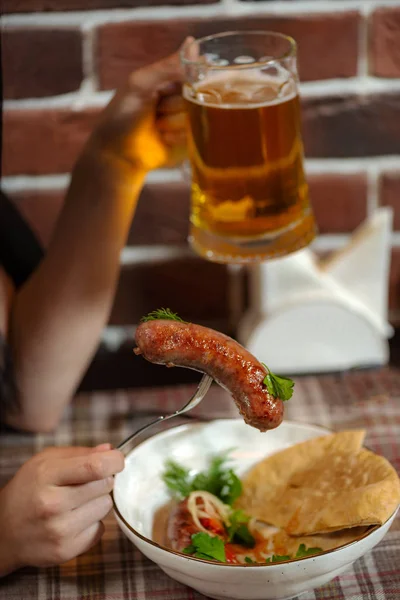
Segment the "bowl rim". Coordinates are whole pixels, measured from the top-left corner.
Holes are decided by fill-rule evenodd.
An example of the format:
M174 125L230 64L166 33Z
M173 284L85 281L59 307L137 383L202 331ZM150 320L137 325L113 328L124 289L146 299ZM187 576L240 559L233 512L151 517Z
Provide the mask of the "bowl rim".
M400 501L392 513L385 522L379 525L371 525L365 533L357 539L326 551L313 555L286 560L273 563L239 564L233 564L214 561L199 558L171 549L156 542L150 539L139 532L131 525L126 520L121 513L117 505L114 495L114 489L110 493L114 512L119 520L138 538L156 548L167 553L189 560L202 563L216 567L244 568L264 568L279 567L283 565L321 557L325 556L356 544L368 537L373 533L384 527L396 514L400 507ZM178 425L149 437L138 444L127 454L126 458L135 450L146 442L166 433L171 431L191 427L204 426L205 422L201 421ZM320 425L293 420L285 420L285 424L299 425L321 430L327 433L335 433L335 430L324 427ZM242 418L227 419L222 418L206 421L206 424L229 420L242 421Z

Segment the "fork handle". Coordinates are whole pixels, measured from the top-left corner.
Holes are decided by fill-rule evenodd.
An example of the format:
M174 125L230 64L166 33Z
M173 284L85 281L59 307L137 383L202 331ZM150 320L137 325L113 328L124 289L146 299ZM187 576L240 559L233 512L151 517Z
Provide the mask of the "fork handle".
M117 448L119 450L126 456L128 452L127 448L129 447L131 441L143 433L151 427L163 421L165 421L173 417L179 416L191 410L201 402L212 384L212 378L205 374L203 374L202 378L195 392L189 400L183 407L171 414L158 417L157 419L139 429L123 441Z
M117 449L121 451L125 456L128 454L130 448L129 447L130 442L145 432L146 430L160 422L165 421L177 415L173 413L168 415L158 417L157 419L149 423L142 427L125 439L122 443L117 446Z

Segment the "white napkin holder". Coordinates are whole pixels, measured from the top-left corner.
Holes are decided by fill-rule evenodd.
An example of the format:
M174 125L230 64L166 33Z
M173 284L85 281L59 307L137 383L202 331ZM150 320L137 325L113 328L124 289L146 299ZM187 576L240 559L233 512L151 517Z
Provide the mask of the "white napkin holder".
M390 268L392 213L390 208L381 208L355 231L346 247L335 252L326 260L322 260L309 248L280 259L271 260L250 269L251 307L239 324L238 333L239 341L274 372L281 374L295 374L339 371L360 367L369 367L387 364L389 359L388 339L394 332L388 321L388 283Z

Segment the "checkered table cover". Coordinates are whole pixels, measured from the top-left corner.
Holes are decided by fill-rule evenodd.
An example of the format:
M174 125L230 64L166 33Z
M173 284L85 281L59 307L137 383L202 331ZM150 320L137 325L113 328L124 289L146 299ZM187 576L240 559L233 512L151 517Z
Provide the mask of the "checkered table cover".
M47 569L26 568L0 580L0 600L204 600L204 596L172 580L155 565L143 556L120 531L111 513L106 520L106 530L101 542L90 552L61 566ZM367 431L366 445L386 457L400 473L400 370L392 368L380 369L341 374L297 378L295 396L286 406L286 418L303 422L316 424L335 430L364 427ZM6 433L0 435L0 484L4 484L27 459L49 445L94 445L104 442L110 442L116 445L134 430L158 415L174 411L185 403L195 386L186 386L86 394L78 397L68 409L60 426L54 434L36 435ZM346 572L321 588L303 594L300 600L400 600L400 518L397 518L384 540L370 553L359 560ZM237 410L226 392L214 385L201 405L194 410L196 416L210 418L237 417Z

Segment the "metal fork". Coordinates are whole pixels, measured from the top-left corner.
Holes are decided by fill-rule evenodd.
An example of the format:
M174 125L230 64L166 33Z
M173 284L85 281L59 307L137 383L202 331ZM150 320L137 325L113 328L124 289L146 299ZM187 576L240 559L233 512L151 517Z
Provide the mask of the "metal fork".
M168 420L174 417L179 416L191 410L201 402L206 394L213 380L207 375L204 374L195 392L187 403L182 408L171 414L158 417L157 419L141 428L124 440L117 448L125 454L127 454L130 442L158 423Z

